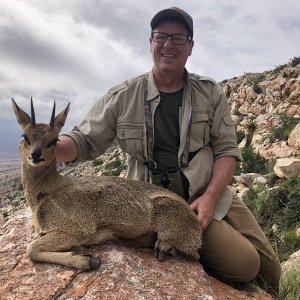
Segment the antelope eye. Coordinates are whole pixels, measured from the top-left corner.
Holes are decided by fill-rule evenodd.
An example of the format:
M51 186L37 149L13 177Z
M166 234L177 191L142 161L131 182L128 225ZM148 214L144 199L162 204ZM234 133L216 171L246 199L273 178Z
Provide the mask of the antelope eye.
M57 144L58 140L59 139L55 139L51 141L47 146L47 148L52 147L50 146L55 146Z
M29 138L28 139L27 135L23 134L22 136L24 140L25 140L28 145L31 145Z

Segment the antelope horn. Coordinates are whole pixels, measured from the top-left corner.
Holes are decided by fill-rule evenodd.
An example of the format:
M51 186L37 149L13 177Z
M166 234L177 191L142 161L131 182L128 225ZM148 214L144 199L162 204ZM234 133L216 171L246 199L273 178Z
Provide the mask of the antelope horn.
M35 116L34 108L33 103L32 96L31 99L31 122L32 126L35 126L36 125Z
M51 117L50 123L50 127L53 128L54 128L55 114L55 101L54 104Z

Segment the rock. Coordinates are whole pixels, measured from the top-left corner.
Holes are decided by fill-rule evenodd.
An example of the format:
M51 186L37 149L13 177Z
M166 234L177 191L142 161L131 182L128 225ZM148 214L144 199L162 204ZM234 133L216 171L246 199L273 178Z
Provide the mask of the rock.
M247 132L248 120L251 114L251 120L257 125L250 144L263 156L267 159L273 159L300 155L300 135L299 131L300 125L296 127L291 134L287 145L284 140L273 140L269 139L273 129L282 126L282 117L296 118L300 113L300 65L293 67L288 63L280 72L277 70L264 72L260 74L256 73L245 73L244 75L227 80L223 85L223 90L227 97L231 113L240 118L235 118L235 125L236 129L243 132ZM254 80L261 88L261 94L254 93L253 86ZM248 145L246 140L239 144L240 148Z
M288 145L298 150L300 150L300 123L298 123L292 131L289 136L288 141Z
M282 277L283 277L289 272L293 270L300 274L300 250L298 250L298 251L294 253L290 256L288 260L283 263L282 264Z
M283 141L284 142L276 142L272 144L269 144L265 147L255 147L255 149L261 153L264 157L272 159L279 158L283 158L291 156L297 154L294 149L290 147Z
M282 159L277 159L276 163L274 167L274 172L278 177L282 178L286 178L290 179L292 178L296 178L300 176L300 159L294 158L280 158Z
M29 260L26 251L27 244L37 236L31 230L30 221L31 215L29 209L21 211L1 227L0 234L0 264L1 268L0 277L0 298L8 300L13 299L107 299L111 300L118 299L145 299L149 300L154 299L227 299L236 300L249 299L272 300L271 296L257 291L251 293L237 290L207 275L199 262L180 258L169 258L163 263L154 258L151 249L127 247L119 243L112 243L99 246L92 246L86 250L86 254L91 254L100 258L102 262L101 267L97 270L86 272L77 271L63 266L43 263L34 263Z
M248 187L252 185L253 184L261 185L263 186L267 184L268 182L267 178L257 173L251 173L243 174L243 173L239 176L234 176L235 181L239 184L241 183L247 186Z

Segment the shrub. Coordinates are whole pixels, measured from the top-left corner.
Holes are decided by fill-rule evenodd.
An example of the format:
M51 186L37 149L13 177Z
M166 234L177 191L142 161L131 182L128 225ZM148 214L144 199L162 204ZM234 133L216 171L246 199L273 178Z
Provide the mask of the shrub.
M261 94L262 93L262 89L260 85L258 83L254 83L253 85L253 89L256 94Z
M102 175L109 176L119 176L122 171L126 169L126 165L124 163L121 159L117 158L117 159L110 161L105 165L104 166L104 170L102 173Z
M237 138L237 142L238 144L242 142L242 141L245 137L245 135L244 131L240 130L237 130L236 133Z
M237 174L244 173L259 173L264 174L266 173L268 168L267 163L268 162L263 156L256 152L254 150L252 145L248 145L243 148L241 152L243 159L243 160L239 165L237 169Z
M246 126L246 129L247 127L248 131L253 132L256 130L257 126L256 121L253 119L248 119Z
M103 164L103 160L101 158L97 158L99 159L96 159L92 161L92 165L93 167L98 166Z
M287 67L287 64L285 64L281 65L275 66L273 71L271 72L275 75L278 74L278 73L286 67Z
M291 59L290 60L289 62L292 67L294 67L298 65L299 63L300 65L300 57L295 57Z
M295 230L300 224L300 200L300 178L296 178L298 179L286 180L280 183L276 188L263 192L259 188L250 187L249 189L243 198L244 203L247 205L255 217L257 221L273 245L273 248L276 249L280 261L284 261L294 252L300 248L300 239ZM277 230L275 233L272 228L275 223L277 226Z
M19 191L23 191L23 184L21 183L19 183L17 190Z
M265 78L264 74L260 74L252 78L252 87L254 91L256 94L260 94L262 93L262 89L260 85L259 85L261 81L265 79Z
M281 123L281 125L277 127L273 127L270 132L268 136L270 140L271 143L275 142L276 140L283 141L287 141L290 134L293 129L294 129L298 122L298 119L284 115L279 115Z
M280 262L281 261L286 261L290 256L292 254L300 249L300 237L295 230L290 230L292 231L285 232L282 239L283 241L279 255Z

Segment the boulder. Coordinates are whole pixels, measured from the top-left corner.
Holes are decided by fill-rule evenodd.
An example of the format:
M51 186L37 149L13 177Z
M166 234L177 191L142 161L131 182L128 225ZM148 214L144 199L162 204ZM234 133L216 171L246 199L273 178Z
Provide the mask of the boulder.
M278 158L274 167L274 172L278 177L282 178L286 178L290 179L292 178L296 178L300 176L300 159L294 158L280 158L279 160Z
M33 232L30 223L31 215L28 209L21 211L3 225L0 231L0 270L0 298L8 300L13 299L100 299L133 299L200 299L228 299L235 300L249 299L272 300L270 295L257 291L251 293L237 290L207 275L199 262L180 258L167 258L163 263L154 258L151 249L137 248L126 246L120 243L111 243L99 246L93 246L86 249L86 254L91 254L100 258L102 263L101 267L97 270L83 272L68 268L64 266L44 263L34 263L27 257L26 246L31 240L37 237Z
M300 274L300 250L297 250L299 251L293 253L289 258L287 261L283 262L281 268L282 266L282 277L283 277L289 273L289 272L294 271L299 274Z
M260 174L258 173L245 173L247 174L242 173L242 174L238 176L234 176L235 181L239 184L241 184L241 183L248 187L254 184L255 185L265 186L268 182L268 179Z
M300 123L298 123L292 131L289 136L288 141L288 145L298 150L300 150Z

